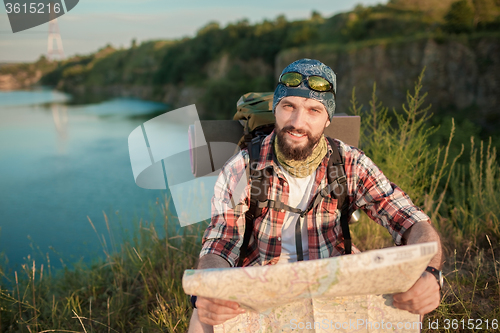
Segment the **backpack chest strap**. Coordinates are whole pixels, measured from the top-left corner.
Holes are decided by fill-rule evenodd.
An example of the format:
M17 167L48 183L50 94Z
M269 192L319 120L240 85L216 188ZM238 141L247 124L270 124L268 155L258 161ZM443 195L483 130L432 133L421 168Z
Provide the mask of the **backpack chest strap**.
M344 246L345 254L351 254L351 238L348 224L350 217L346 175L345 173L343 159L335 143L331 138L327 137L333 152L329 160L327 168L327 173L328 185L318 192L306 210L301 210L287 205L280 201L270 200L266 198L268 191L270 175L258 177L255 169L260 152L263 137L257 137L250 141L248 148L250 159L249 167L247 167L247 178L252 180L252 184L250 198L250 206L245 215L246 222L243 243L241 248L240 257L237 265L241 267L246 254L250 238L252 234L254 219L260 216L263 208L267 207L272 209L289 211L300 215L295 227L297 256L298 261L303 260L301 237L300 223L306 214L317 206L322 200L330 195L337 199L337 206L341 213L340 222L344 240Z
M278 201L267 199L263 201L252 200L252 205L259 209L267 208L282 211L286 211L299 214L302 216L304 216L310 211L316 207L323 199L329 196L331 192L333 192L335 197L339 197L335 195L339 190L342 191L342 187L346 185L347 182L344 174L342 177L337 178L331 183L326 186L316 194L315 198L311 202L309 206L304 210L297 208L292 207L279 200Z
M259 209L267 208L282 211L286 211L294 213L302 214L303 212L301 209L295 208L285 204L281 201L270 200L266 200L264 201L258 201L255 203Z

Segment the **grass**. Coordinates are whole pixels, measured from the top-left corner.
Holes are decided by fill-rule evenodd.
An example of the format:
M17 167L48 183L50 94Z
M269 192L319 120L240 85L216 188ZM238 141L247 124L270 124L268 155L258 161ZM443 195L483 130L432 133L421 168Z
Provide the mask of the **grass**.
M443 299L438 309L424 317L424 331L434 332L433 323L439 323L440 331L492 331L492 320L500 318L500 243L499 220L500 174L495 147L471 139L468 168L455 166L458 156L450 156L454 130L446 147L431 146L427 142L434 129L428 127L428 108L424 107L426 95L420 94L423 72L412 93L408 93L406 104L399 110L390 111L378 101L375 86L366 111L357 101L353 93L352 112L362 115L362 147L393 182L401 185L432 218L433 224L441 235L445 254ZM6 282L0 288L0 332L186 332L191 312L190 304L182 289L181 278L184 270L195 267L205 223L196 224L181 229L182 235L176 229L178 221L170 214L166 203L158 206L164 219L165 238L160 238L152 223L140 221L132 239L116 245L110 231L108 239L98 234L106 259L93 265L77 264L73 268L55 272L50 267L50 260L36 262L29 258L20 271L8 276L1 271ZM364 216L352 228L353 242L362 250L392 246L392 240L385 230ZM473 319L474 329L468 330L469 319ZM444 329L447 320L450 329ZM106 215L101 223L107 223ZM89 221L92 228L95 221Z
M420 95L423 71L412 94L407 93L407 103L399 110L393 110L392 114L377 100L375 86L368 110L363 110L353 94L351 112L362 115L362 143L365 151L393 182L401 186L430 217L442 240L445 260L443 270L445 280L441 305L436 310L425 316L423 324L424 331L436 331L430 323L439 323L439 331L485 332L498 330L491 326L493 320L500 321L500 246L499 218L500 170L497 162L496 149L490 141L486 146L482 141L478 145L472 137L467 168L457 165L457 160L464 152L464 146L456 156L449 155L455 131L454 120L447 147L432 147L426 143L435 129L427 127L428 109L422 106L426 95ZM353 242L363 250L392 246L392 239L383 228L373 223L364 215L353 227Z
M183 331L187 329L190 312L190 304L182 289L181 278L184 270L195 266L201 242L200 234L207 224L201 223L183 228L181 235L175 235L175 219L168 214L168 208L165 203L161 208L165 218L164 226L167 237L160 239L157 231L152 224L140 222L133 239L118 246L116 251L109 250L114 247L111 232L108 237L109 245L104 237L100 237L106 259L102 262L87 266L83 264L52 274L46 270L46 263L31 262L22 266L22 272L14 272L14 277L9 286L0 288L0 332L146 332ZM104 216L105 224L108 217Z

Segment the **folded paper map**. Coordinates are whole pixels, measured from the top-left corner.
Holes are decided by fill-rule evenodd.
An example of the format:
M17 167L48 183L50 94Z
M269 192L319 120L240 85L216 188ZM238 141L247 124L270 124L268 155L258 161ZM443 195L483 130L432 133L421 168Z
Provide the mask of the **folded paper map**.
M247 312L220 325L213 327L215 332L370 332L420 332L420 316L392 307L392 294L406 291L414 284L424 271L432 257L437 253L437 242L420 244L387 248L345 256L283 264L237 268L186 270L183 277L183 288L187 294L234 301L239 303Z

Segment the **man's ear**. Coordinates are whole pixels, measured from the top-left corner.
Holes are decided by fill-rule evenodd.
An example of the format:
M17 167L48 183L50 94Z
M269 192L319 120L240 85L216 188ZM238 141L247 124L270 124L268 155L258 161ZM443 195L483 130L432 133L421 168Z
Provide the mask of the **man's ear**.
M325 128L329 126L331 122L328 118L327 121L325 125Z

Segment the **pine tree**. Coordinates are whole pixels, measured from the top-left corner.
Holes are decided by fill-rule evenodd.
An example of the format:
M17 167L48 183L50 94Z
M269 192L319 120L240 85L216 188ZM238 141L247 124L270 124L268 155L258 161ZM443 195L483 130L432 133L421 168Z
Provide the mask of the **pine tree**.
M473 28L474 15L473 10L468 4L467 0L460 0L453 3L450 7L450 9L443 19L445 19L445 23L444 27L446 31L453 33L464 33L471 32Z

